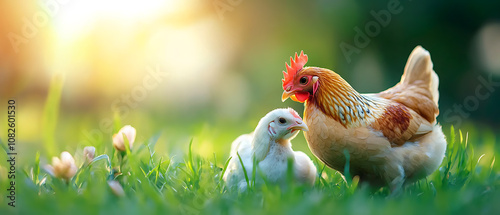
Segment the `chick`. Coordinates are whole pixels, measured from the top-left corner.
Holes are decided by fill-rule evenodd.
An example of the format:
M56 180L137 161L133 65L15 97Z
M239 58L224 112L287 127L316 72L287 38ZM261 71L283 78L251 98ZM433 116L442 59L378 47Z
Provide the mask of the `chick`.
M239 136L232 144L230 156L231 158L223 178L229 188L237 188L241 191L247 190L247 183L238 155L240 156L250 181L253 168L253 158L255 158L258 168L263 174L267 182L282 185L286 182L287 176L288 160L290 157L293 161L293 173L294 178L298 183L313 185L315 181L317 170L310 158L303 152L292 150L290 141L299 133L299 129L307 132L308 128L296 111L290 108L285 109L276 109L270 112L260 120L256 128L252 133Z

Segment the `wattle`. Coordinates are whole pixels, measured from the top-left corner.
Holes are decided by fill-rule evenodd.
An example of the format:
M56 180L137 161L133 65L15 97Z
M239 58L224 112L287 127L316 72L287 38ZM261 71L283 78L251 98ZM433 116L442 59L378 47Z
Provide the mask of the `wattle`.
M296 91L295 96L297 100L295 101L303 103L304 102L309 98L310 94L309 92L297 92Z

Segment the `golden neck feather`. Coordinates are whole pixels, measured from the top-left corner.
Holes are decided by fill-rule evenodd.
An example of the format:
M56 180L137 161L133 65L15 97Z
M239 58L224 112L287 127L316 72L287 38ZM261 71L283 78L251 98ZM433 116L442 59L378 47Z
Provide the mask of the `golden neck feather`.
M321 68L321 72L316 71L316 74L319 78L319 86L317 91L310 101L311 105L315 105L324 113L342 124L346 127L365 125L373 120L381 102L376 100L377 99L360 94L355 90L341 77L332 71Z

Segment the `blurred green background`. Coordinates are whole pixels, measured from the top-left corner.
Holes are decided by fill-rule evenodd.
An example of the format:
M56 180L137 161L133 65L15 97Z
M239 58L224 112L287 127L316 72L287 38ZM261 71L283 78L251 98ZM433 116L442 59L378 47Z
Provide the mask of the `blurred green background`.
M88 0L42 1L1 1L0 12L4 17L0 22L0 75L1 113L6 113L7 99L16 98L20 159L31 164L36 151L42 151L42 159L66 149L73 154L88 145L95 145L100 152L111 150L112 121L119 118L123 125L130 124L138 129L137 145L161 131L161 138L156 146L158 153L173 155L184 154L190 139L194 137L194 151L205 157L214 154L224 160L228 155L230 144L238 135L251 132L261 117L274 108L291 106L302 114L303 105L289 100L284 103L280 100L282 71L290 56L302 50L310 57L307 65L329 68L338 73L360 92L379 92L396 84L399 80L408 56L415 46L420 45L430 51L435 70L440 78L440 120L446 134L452 124L466 132L481 132L469 137L471 142L479 147L485 140L500 142L494 138L500 127L499 99L499 86L485 86L484 80L500 81L500 1L473 1L272 1L218 0L108 1ZM63 82L58 118L44 112L50 86L56 86L59 81ZM368 31L375 31L358 51L346 57L341 48L342 43L356 46L357 28L365 32L375 23ZM399 12L391 13L386 25L382 25L372 13L383 13L395 7ZM303 134L294 139L294 148L309 153ZM60 151L54 152L46 151L43 144L54 144ZM6 140L6 123L1 123L0 139ZM46 127L47 123L54 123L54 129ZM51 140L47 133L54 133L55 139ZM0 120L6 119L5 114L0 114Z

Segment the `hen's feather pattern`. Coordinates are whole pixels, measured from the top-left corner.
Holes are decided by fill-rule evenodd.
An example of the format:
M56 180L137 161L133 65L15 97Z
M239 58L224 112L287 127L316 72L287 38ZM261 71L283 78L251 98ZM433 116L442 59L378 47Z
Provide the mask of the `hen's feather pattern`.
M440 126L436 124L436 118L439 112L438 107L439 94L438 89L439 78L433 70L429 52L419 46L414 49L409 58L400 83L385 91L377 94L361 94L354 90L346 81L333 71L317 67L305 67L296 76L317 76L319 85L317 92L305 102L304 119L310 130L304 133L311 150L318 158L330 167L343 173L346 160L344 152L348 152L350 156L351 175L359 175L362 180L368 181L373 184L384 185L389 184L393 190L402 185L406 178L410 181L424 177L436 170L442 161L446 148L446 142Z

